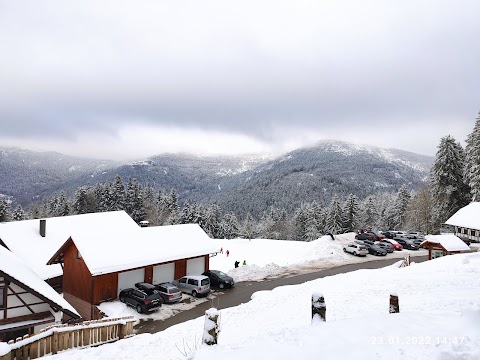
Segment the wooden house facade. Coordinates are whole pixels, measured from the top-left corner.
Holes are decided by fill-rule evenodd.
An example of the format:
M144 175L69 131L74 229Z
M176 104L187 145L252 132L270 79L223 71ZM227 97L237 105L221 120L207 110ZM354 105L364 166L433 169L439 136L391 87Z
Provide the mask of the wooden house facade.
M456 236L451 234L445 235L427 235L425 240L420 246L427 248L429 253L428 258L430 260L443 256L457 254L463 252L469 251L470 249L461 239Z
M45 282L22 262L7 250L0 247L0 341L8 341L27 334L32 334L41 328L53 323L60 322L64 316L67 318L79 319L80 317L73 307L69 304Z
M468 205L462 208L456 212L453 216L448 219L445 223L453 228L455 235L461 238L469 240L475 242L480 242L480 202L473 202Z
M136 282L145 282L153 284L168 282L189 274L200 274L209 269L209 256L216 250L211 244L212 240L196 225L208 239L203 238L197 239L200 244L206 240L210 243L207 247L203 246L199 249L190 251L191 256L183 257L182 244L177 238L177 244L171 244L181 250L166 254L160 249L157 256L150 254L156 252L154 246L145 246L145 260L137 262L137 266L127 261L115 261L119 258L141 258L141 250L136 254L132 254L133 250L127 243L123 246L112 237L103 237L103 245L111 243L116 245L116 254L107 255L99 261L92 260L92 253L105 252L95 246L89 246L95 243L95 239L78 240L71 236L67 241L54 255L48 263L52 264L59 263L63 265L63 286L64 298L75 307L84 319L90 320L99 318L99 312L97 307L101 302L115 300L122 289L133 287ZM162 238L163 232L161 228L181 227L192 225L176 225L167 227L148 228L141 228L134 234L126 235L131 237L136 236L136 243L142 243L146 230L160 232L159 237ZM99 269L95 263L99 264L103 268ZM152 240L156 242L163 240Z

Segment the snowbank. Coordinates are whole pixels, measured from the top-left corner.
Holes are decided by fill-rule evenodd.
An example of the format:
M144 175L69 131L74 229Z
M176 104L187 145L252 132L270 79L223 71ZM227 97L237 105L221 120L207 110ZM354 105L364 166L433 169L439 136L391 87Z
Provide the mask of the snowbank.
M161 354L162 359L182 359L184 350L194 358L214 360L251 358L302 359L321 357L325 359L386 360L421 359L451 359L480 360L480 253L471 253L444 257L405 268L388 267L374 270L362 270L319 279L301 284L256 293L249 302L239 306L222 310L221 334L218 345L209 347L199 344L204 330L204 317L176 325L156 334L143 334L111 344L92 349L70 351L54 356L52 360L109 359L129 359ZM311 297L314 292L320 292L325 296L327 322L311 326ZM389 314L389 295L394 290L399 296L400 314Z

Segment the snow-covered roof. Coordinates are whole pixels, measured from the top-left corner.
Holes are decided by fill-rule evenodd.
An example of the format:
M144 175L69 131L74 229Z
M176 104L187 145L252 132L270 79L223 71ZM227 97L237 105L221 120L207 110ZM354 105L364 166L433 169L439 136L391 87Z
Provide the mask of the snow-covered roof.
M198 224L184 224L180 225L161 226L142 228L137 226L129 231L119 231L119 229L104 229L94 232L79 232L73 235L71 239L80 253L91 274L94 276L119 271L186 258L196 257L213 253L218 251L218 244L206 234Z
M81 232L82 233L92 234L107 229L115 229L119 231L127 231L139 228L137 224L132 220L128 214L123 211L108 212L86 214L49 218L46 219L46 230L45 237L41 236L39 231L40 227L40 219L0 223L0 238L8 248L12 252L30 266L41 278L46 279L62 275L63 271L59 264L50 265L46 265L48 261L51 257L69 237Z
M20 259L11 252L0 245L0 271L27 287L49 300L50 302L55 304L59 310L81 317L76 310L61 296L41 278Z
M450 251L466 251L470 250L469 246L464 243L461 239L456 236L452 234L446 234L442 235L429 235L425 236L425 240L422 244L426 242L440 244L445 250Z
M468 205L464 207L459 210L445 222L446 224L466 228L480 230L480 202L473 202Z

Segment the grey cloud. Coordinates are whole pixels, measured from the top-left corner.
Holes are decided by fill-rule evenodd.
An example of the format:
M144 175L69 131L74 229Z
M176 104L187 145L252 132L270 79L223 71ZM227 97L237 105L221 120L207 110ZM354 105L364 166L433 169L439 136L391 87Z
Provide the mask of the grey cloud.
M329 129L339 134L351 127L363 127L370 133L402 122L405 127L428 122L448 130L453 118L458 123L472 123L479 108L480 82L480 24L475 15L480 12L480 4L471 1L441 2L430 0L425 2L367 1L339 1L330 7L310 2L261 1L227 5L213 2L170 5L165 2L126 3L92 2L69 3L49 1L26 12L27 2L2 3L4 8L0 13L0 48L9 50L0 62L0 119L2 136L69 137L85 127L111 135L119 125L135 123L180 126L239 132L274 142L277 128ZM412 137L421 136L413 131Z

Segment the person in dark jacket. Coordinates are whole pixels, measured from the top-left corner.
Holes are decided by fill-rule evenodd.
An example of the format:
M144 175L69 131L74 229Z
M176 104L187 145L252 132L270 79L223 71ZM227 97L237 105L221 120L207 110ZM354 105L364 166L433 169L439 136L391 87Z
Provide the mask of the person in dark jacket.
M235 268L238 268L240 263L239 261L235 261L234 265L235 263Z

